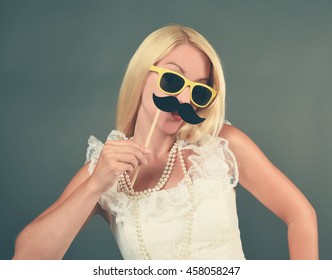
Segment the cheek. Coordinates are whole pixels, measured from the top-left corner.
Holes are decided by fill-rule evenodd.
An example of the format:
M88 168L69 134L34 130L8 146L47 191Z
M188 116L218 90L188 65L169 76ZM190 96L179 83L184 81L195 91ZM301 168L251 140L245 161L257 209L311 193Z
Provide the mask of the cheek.
M156 93L154 94L161 97L168 96L159 88L158 84L159 80L157 75L151 74L150 74L147 79L142 93L142 98L144 98L147 96L152 100L153 100L152 97L153 93Z
M147 107L151 108L151 106L155 107L155 105L153 101L153 93L158 96L162 97L163 96L168 96L161 91L158 85L158 79L152 75L150 75L147 79L147 80L144 86L142 94L142 104Z
M142 96L142 106L147 109L151 109L151 108L155 107L153 100L153 93L157 93L158 88L155 81L150 76L147 80L143 89Z

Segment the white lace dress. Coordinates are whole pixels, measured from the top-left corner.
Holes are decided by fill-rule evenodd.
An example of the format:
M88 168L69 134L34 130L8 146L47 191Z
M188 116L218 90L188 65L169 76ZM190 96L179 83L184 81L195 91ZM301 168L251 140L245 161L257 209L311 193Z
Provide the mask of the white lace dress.
M180 149L190 149L195 153L187 158L191 163L188 173L193 183L194 201L194 214L190 241L184 259L244 259L237 216L235 188L238 182L238 170L235 158L228 146L228 141L222 138L211 139L205 144L200 146L191 145L183 141L179 144ZM189 210L191 206L187 186L183 179L176 187L151 193L139 200L141 229L146 249L152 259L176 259L184 238ZM114 215L110 226L124 259L143 259L138 240L133 201L123 192L118 191L117 183L101 196L99 202L102 208ZM87 150L87 162L90 161L88 173L92 174L97 161L104 144L92 135L88 141L89 146ZM121 132L113 130L106 140L128 139Z

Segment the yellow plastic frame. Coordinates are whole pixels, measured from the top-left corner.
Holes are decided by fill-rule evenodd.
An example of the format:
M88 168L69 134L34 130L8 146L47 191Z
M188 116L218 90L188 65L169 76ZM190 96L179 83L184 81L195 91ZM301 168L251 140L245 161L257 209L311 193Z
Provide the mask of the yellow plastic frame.
M190 87L190 98L192 103L201 108L205 108L210 105L210 104L213 100L217 94L217 93L214 89L209 86L205 84L194 82L188 79L182 75L174 71L152 65L151 67L150 65L150 71L156 72L159 73L159 78L158 83L159 89L163 91L165 94L172 95L178 95L182 90L188 86ZM184 84L180 90L176 92L172 93L166 91L160 87L160 85L161 79L164 73L171 73L180 77L184 80ZM205 88L211 91L211 97L207 104L206 105L202 105L198 104L193 100L192 96L193 88L196 86L200 86Z

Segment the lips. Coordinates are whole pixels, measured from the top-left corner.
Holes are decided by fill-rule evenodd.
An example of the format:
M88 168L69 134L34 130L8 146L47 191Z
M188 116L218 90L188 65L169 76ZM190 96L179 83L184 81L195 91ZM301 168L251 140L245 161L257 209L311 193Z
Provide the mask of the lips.
M171 117L172 115L173 120L177 121L181 121L182 119L179 114L175 111L176 112L171 112Z

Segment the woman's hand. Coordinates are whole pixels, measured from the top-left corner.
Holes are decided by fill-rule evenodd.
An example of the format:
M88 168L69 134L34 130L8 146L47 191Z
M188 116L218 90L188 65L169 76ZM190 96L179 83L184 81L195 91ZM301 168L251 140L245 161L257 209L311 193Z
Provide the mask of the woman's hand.
M112 186L114 185L120 175L126 170L129 174L141 164L146 165L148 161L147 160L147 156L149 153L148 149L140 146L132 140L108 140L105 144L99 158L93 173L90 178L90 179L94 181L98 187L98 191L102 193L108 190Z

